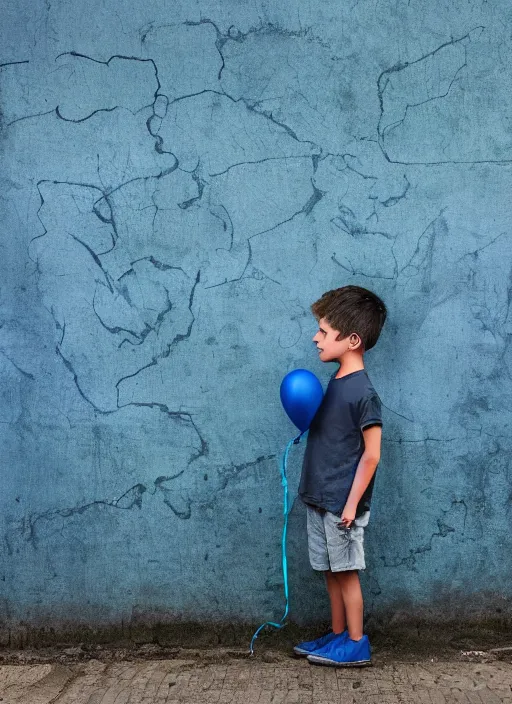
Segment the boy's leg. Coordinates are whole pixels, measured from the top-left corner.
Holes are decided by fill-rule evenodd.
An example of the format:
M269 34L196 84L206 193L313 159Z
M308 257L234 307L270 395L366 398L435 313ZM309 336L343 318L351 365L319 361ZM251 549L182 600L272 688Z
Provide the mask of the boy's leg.
M350 639L357 641L363 637L363 598L359 578L358 570L351 570L332 573L341 593L345 612L345 616Z
M348 630L348 634L330 642L306 656L311 663L338 667L347 666L362 667L371 664L371 649L368 637L363 634L363 599L359 579L359 570L365 568L363 544L364 522L367 517L363 515L353 528L346 530L341 527L339 516L332 514L326 514L326 531L329 555L330 571L341 593ZM337 594L333 588L332 595Z
M302 642L294 647L295 655L306 656L318 650L334 640L338 640L340 636L345 631L345 618L342 592L335 576L330 570L327 542L325 533L324 518L325 511L307 506L307 527L309 556L312 569L325 573L327 588L331 603L332 631L315 640Z
M308 661L314 664L341 667L346 666L363 667L371 664L371 649L368 637L363 634L363 601L357 569L332 573L340 589L343 599L348 628L348 636L341 636L337 639L331 641L324 646L315 650L306 656Z
M346 618L343 594L340 582L336 574L329 570L324 572L326 581L326 585L330 601L332 631L336 634L340 634L346 630Z

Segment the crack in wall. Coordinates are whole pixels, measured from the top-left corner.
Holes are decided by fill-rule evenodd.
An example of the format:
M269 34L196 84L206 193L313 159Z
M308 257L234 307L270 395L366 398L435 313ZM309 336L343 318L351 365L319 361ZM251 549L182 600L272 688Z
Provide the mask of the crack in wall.
M19 523L19 529L27 541L31 543L36 550L38 546L36 527L37 523L44 520L51 521L57 518L68 518L74 515L81 515L96 506L105 506L123 510L130 510L135 507L141 509L142 505L142 496L147 491L147 487L143 484L139 483L131 487L115 500L98 500L70 508L58 509L51 509L39 514L33 514L22 519ZM127 505L119 505L124 499L128 499Z
M147 493L154 496L160 494L164 503L176 517L182 520L189 520L192 515L192 507L195 502L189 497L180 497L185 503L185 510L176 507L176 490L165 485L183 476L185 470L180 470L174 474L158 476L153 482L153 487L148 489L148 485L140 482L132 486L115 499L99 499L69 508L57 509L50 509L39 514L31 514L23 518L17 523L17 527L24 539L31 544L34 549L38 549L39 545L37 530L37 525L43 521L51 522L59 518L66 519L77 515L81 515L96 507L103 507L124 510L143 509L143 496ZM276 458L275 454L260 456L255 460L242 463L236 465L232 464L218 471L220 482L219 487L215 490L215 494L225 489L231 480L236 479L244 471ZM9 554L13 553L11 545ZM6 533L5 540L9 538ZM211 499L207 503L211 504Z
M387 198L386 200L381 202L382 207L393 207L400 201L406 197L411 185L405 174L404 173L404 178L406 183L403 191L400 195Z
M457 532L455 528L447 524L440 518L436 519L438 530L432 533L427 542L420 546L409 550L409 555L393 562L387 561L385 556L380 556L381 560L386 567L391 567L395 568L404 566L411 571L416 571L417 556L433 550L433 541L437 538L445 538L449 535ZM459 505L463 506L464 510L463 526L461 535L464 535L466 527L466 521L468 513L468 507L465 499L456 499L451 501L451 507L447 510L443 510L443 517L451 511L455 506Z
M35 380L35 376L31 373L24 370L16 364L6 352L2 349L0 349L0 354L5 357L14 368L24 377L29 379L33 381ZM4 326L1 324L0 329Z
M24 60L20 61L8 62L0 64L0 69L22 64L28 64L31 62L28 60Z
M251 240L257 237L275 230L281 226L290 222L301 215L309 215L326 194L326 192L319 189L311 178L311 184L313 189L313 193L301 209L292 214L291 216L281 221L269 228L253 234L247 238L248 256L243 270L240 276L209 286L205 286L205 289L210 289L222 287L230 284L238 282L245 278L255 278L259 279L261 276L269 280L278 285L282 284L256 268L253 276L244 276L252 262L252 249Z
M232 480L237 478L244 471L250 468L257 466L262 463L275 459L278 456L275 454L265 455L259 456L256 460L237 464L232 463L221 470L219 470L220 486L220 491L224 490Z
M246 161L238 162L229 166L225 169L219 172L214 173L210 173L209 176L213 178L223 175L235 168L246 165L254 165L264 163L271 161L286 161L297 159L312 159L311 153L306 155L296 155L273 157L269 157L257 160L250 160Z
M443 50L471 39L473 33L485 31L486 27L482 25L478 25L459 38L453 38L443 43L431 51L412 61L399 62L381 72L377 79L377 94L379 105L379 117L377 125L377 142L386 161L393 164L426 166L445 165L466 165L487 164L504 165L512 163L512 159L454 159L410 160L392 159L386 149L385 140L386 134L395 129L405 121L409 110L427 103L444 98L448 95L463 68L467 68L467 48L463 43L464 61L456 71L445 92L411 104L407 103L403 118L388 125L383 125L385 111L384 100L385 92L390 83L392 75L400 72L436 55Z

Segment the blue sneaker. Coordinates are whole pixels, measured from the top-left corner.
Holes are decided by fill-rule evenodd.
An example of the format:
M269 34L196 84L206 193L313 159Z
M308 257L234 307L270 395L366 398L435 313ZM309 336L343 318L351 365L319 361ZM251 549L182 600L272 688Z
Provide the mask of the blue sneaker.
M326 646L336 639L340 639L344 640L348 636L348 632L345 631L341 634L336 634L331 632L313 641L302 642L293 648L295 654L301 656L306 656Z
M359 641L355 641L347 637L342 641L334 640L328 643L322 648L312 653L307 656L308 661L314 664L338 667L363 667L371 664L371 650L368 638L365 634Z

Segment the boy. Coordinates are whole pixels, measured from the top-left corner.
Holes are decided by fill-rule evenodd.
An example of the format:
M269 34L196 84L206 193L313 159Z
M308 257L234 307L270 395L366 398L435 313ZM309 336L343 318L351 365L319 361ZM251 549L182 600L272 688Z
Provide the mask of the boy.
M345 286L326 293L310 307L319 324L319 329L313 338L322 362L339 362L339 369L330 379L324 398L310 426L298 494L307 507L307 525L309 556L312 569L324 572L331 610L332 632L314 641L301 643L294 648L296 654L306 656L311 663L335 666L362 666L371 664L371 652L368 637L363 634L363 599L357 570L365 569L363 534L369 520L374 477L380 458L382 427L381 402L364 368L363 355L376 344L387 315L386 307L380 298L369 290L356 286Z

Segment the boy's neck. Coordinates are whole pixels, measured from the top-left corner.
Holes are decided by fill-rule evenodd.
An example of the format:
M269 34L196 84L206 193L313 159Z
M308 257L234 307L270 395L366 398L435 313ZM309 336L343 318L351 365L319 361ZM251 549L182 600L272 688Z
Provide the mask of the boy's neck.
M362 354L353 353L349 355L345 355L342 359L338 360L340 364L339 370L336 374L335 378L339 379L352 373L365 369L364 362Z

